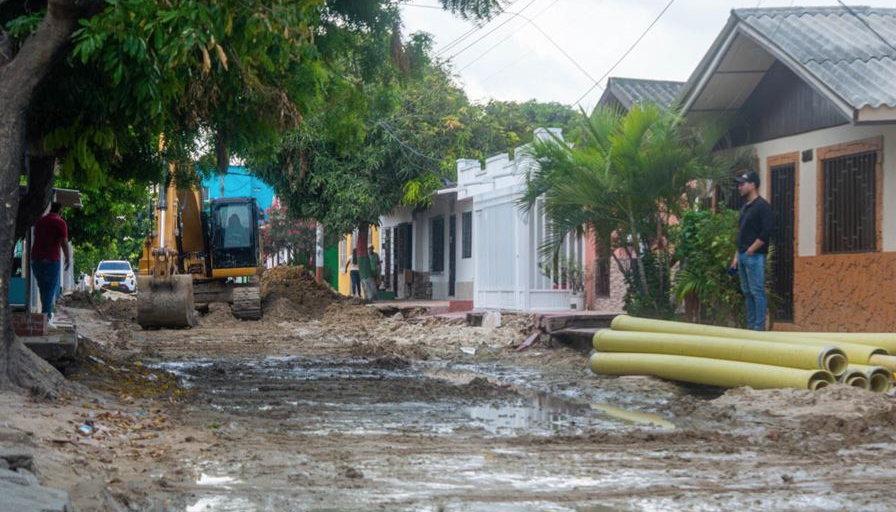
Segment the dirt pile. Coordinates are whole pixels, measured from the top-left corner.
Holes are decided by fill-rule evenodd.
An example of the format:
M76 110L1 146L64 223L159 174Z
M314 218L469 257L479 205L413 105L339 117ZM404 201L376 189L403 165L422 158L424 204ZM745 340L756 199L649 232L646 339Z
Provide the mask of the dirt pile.
M261 280L261 294L263 303L264 315L274 319L321 318L329 306L342 301L342 297L325 284L318 284L303 266L278 266L266 271Z
M755 390L746 387L730 390L720 397L708 402L708 407L694 412L711 420L726 419L762 425L772 429L778 429L785 434L780 434L773 430L771 437L796 433L811 432L810 439L824 440L827 433L838 437L838 443L825 449L864 443L891 441L893 429L896 425L896 404L891 396L844 385L834 385L815 391L792 389Z
M199 325L203 327L211 327L233 325L237 324L242 321L234 317L231 311L230 305L225 303L212 303L208 305L208 310L203 314L197 313Z
M321 320L326 327L338 327L353 330L357 330L366 333L371 329L375 328L387 319L377 310L371 307L344 303L335 303L330 305L326 308ZM398 321L389 319L393 322Z
M803 419L813 417L826 416L849 420L876 416L890 411L894 408L893 399L885 394L872 392L851 386L836 385L823 388L817 391L789 389L754 390L750 388L740 388L729 390L723 395L710 402L714 407L732 408L743 414L766 414L771 416Z
M530 324L525 320L500 328L472 327L464 325L463 319L434 317L421 317L405 320L399 313L385 318L376 308L348 303L341 303L329 306L322 319L323 330L330 340L351 345L353 355L360 357L377 357L395 355L408 359L422 359L421 354L392 353L393 350L405 351L405 347L416 347L427 355L451 358L464 357L466 353L475 355L521 342L529 333Z
M129 323L136 323L137 309L137 305L136 300L113 300L104 298L95 303L96 308L102 315L108 319Z
M67 307L86 309L90 309L94 307L96 302L91 294L80 290L77 290L69 294L63 296L60 302L60 305Z

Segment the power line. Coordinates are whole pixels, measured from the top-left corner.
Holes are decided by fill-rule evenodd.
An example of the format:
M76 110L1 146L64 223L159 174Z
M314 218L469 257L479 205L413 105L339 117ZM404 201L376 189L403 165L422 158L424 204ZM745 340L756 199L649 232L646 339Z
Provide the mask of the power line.
M433 57L438 57L457 45L474 33L485 28L494 18L491 18L481 25L474 26L466 32L465 32L448 43L442 48L434 53ZM410 3L414 0L410 0L407 2L401 2L402 6L409 7L424 8L428 9L439 10L444 12L444 8L440 6L430 5L425 5ZM518 0L513 0L508 6L508 8L512 7ZM501 13L502 15L506 10Z
M656 17L637 39L609 69L577 100L572 104L578 105L597 87L603 88L600 84L637 46L668 10L676 0L670 0Z
M438 57L442 55L462 42L468 38L469 36L478 31L484 29L487 24L493 20L488 20L486 23L480 26L474 26L472 29L451 41L444 47L440 50L435 53L435 56ZM507 6L510 8L519 0L514 0Z
M502 73L515 66L527 56L526 54L520 54L518 57L490 74L483 79L483 81L488 81L492 78ZM585 12L581 17L584 19L588 17L598 6L604 0L598 0L600 1L592 5L592 8Z
M478 43L478 42L487 37L514 19L534 3L539 0L530 0L524 7L500 24L481 36L471 43L449 57L450 61L465 51Z
M502 44L515 35L528 24L524 24L490 47L457 71L459 73L473 65L497 47ZM530 23L534 25L534 19L538 18L542 14L554 6L560 0L554 0L552 3L534 15L533 15L531 19L525 18Z
M842 6L852 15L867 28L885 44L895 51L896 51L896 47L888 41L878 32L864 19L857 14L853 9L842 1L841 0L837 0L840 5Z

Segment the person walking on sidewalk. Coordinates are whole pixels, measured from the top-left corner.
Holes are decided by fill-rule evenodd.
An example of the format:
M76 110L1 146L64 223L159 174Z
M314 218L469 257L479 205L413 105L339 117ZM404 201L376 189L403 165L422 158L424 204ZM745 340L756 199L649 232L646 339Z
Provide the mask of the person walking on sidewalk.
M766 329L767 301L765 286L765 267L768 249L774 226L774 213L768 202L758 194L760 180L757 172L750 170L736 178L739 192L747 201L739 212L739 232L737 242L737 250L731 265L731 269L736 269L739 275L741 289L745 297L747 310L747 329L762 331Z
M357 249L353 249L351 257L346 263L345 270L350 274L351 291L351 295L357 297L361 297L361 282L359 266L357 253Z
M31 249L31 269L38 285L43 314L47 314L48 320L52 321L55 302L59 295L61 268L68 270L71 261L68 243L68 230L67 225L60 215L62 204L55 202L51 204L50 211L38 220L34 226L34 239ZM60 262L60 250L64 260Z

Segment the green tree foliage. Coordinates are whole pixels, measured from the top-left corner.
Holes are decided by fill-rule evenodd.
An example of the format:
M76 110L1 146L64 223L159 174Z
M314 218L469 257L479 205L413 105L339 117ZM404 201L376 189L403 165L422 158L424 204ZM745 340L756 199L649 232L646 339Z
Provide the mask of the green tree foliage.
M77 185L103 186L135 176L147 182L157 182L168 163L176 164L178 179L193 179L196 154L209 155L203 161L223 170L233 154L247 160L270 160L283 144L282 136L300 126L304 117L336 103L328 88L335 83L344 92L377 75L376 67L365 66L371 74L345 73L337 53L322 51L315 42L363 36L364 31L380 33L383 21L395 25L396 2L389 0L352 1L348 0L158 0L39 0L32 2L0 2L0 123L5 129L0 146L0 252L12 253L15 233L46 205L46 193L57 158L64 176ZM37 360L12 335L6 301L8 283L0 282L0 387L12 384L52 393ZM501 9L501 0L441 0L444 7L465 17L489 17ZM21 203L29 206L27 214L21 213L18 187L26 159L32 161L30 183L39 183ZM374 62L380 58L381 46L370 46L358 53ZM376 96L380 102L391 102L385 88ZM0 271L7 274L10 263L3 262ZM334 80L339 74L351 78Z
M669 224L687 208L687 198L694 181L718 177L728 167L712 154L716 131L694 127L684 128L682 119L675 111L666 111L651 105L635 105L626 115L614 110L598 108L589 116L581 116L581 135L572 147L559 140L535 141L530 151L538 164L529 176L526 192L519 202L523 208L530 208L540 196L545 198L545 210L554 228L543 250L546 258L556 254L567 234L588 230L594 234L599 258L613 257L629 283L627 306L640 315L667 317L673 310L669 285L672 256L669 241ZM617 258L614 248L621 248L625 257Z
M130 182L115 181L100 189L90 189L82 191L82 199L83 207L79 209L66 209L64 215L69 227L69 235L74 248L74 271L89 273L101 259L117 259L130 261L135 266L141 255L145 226L139 226L138 213L146 211L150 201L149 188Z
M471 153L467 158L483 158L503 152L513 152L514 148L530 143L535 129L543 127L562 128L566 138L573 140L577 138L580 125L579 114L569 106L553 102L549 103L542 103L532 100L525 102L499 101L493 100L483 105L470 108L468 123L470 127Z
M737 276L728 276L727 271L736 245L738 212L725 208L718 211L690 209L680 218L680 224L672 228L672 241L681 266L674 279L673 293L678 304L685 303L687 312L692 320L717 325L743 326L745 321L745 310Z

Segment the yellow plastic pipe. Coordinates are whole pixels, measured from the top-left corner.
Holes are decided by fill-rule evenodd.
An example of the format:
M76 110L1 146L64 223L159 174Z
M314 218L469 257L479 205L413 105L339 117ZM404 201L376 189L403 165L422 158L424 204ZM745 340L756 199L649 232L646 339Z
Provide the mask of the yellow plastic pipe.
M879 366L884 368L892 372L896 372L896 356L885 355L875 354L868 359L868 365L875 366Z
M686 356L660 354L595 352L590 358L591 368L594 373L602 375L646 375L671 380L730 388L749 386L755 389L791 388L808 389L818 389L834 382L834 375L824 370L810 370L789 368L762 364Z
M896 334L890 333L830 333L808 332L779 332L779 334L796 337L807 337L830 340L835 340L857 344L875 346L883 348L889 353L896 353Z
M869 382L870 390L878 392L886 392L890 390L892 386L891 380L892 378L892 373L885 368L879 366L861 365L856 365L850 364L849 369L859 370L865 375Z
M838 377L838 381L848 386L859 387L866 390L870 388L869 381L863 372L860 370L852 368L847 370L844 374Z
M887 355L887 351L880 347L810 337L804 338L788 335L783 333L749 330L689 323L638 318L625 315L618 315L612 320L611 329L621 331L632 331L711 336L795 344L800 345L820 346L833 345L842 350L851 362L858 363L878 364L890 368L882 364L869 362L870 357L876 355Z
M600 352L648 353L689 356L747 362L802 369L824 369L836 376L846 372L848 364L847 358L843 351L833 346L823 347L719 337L641 332L601 330L593 336L593 347Z

